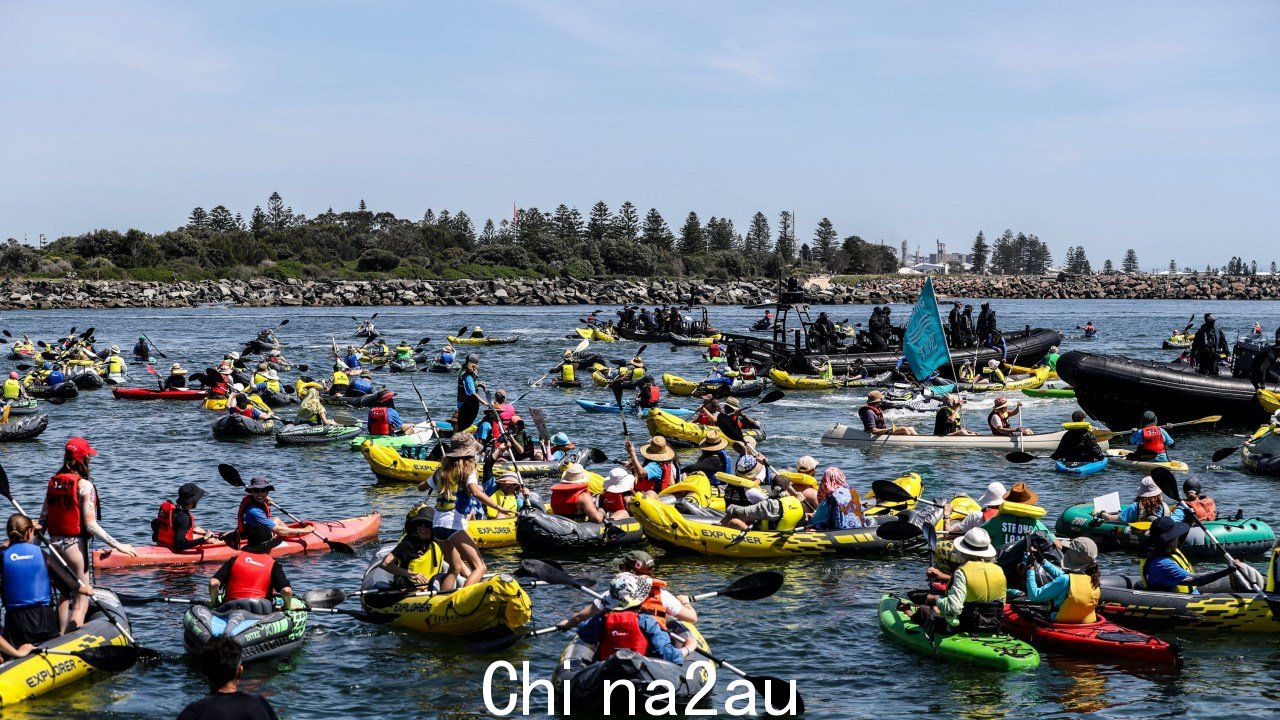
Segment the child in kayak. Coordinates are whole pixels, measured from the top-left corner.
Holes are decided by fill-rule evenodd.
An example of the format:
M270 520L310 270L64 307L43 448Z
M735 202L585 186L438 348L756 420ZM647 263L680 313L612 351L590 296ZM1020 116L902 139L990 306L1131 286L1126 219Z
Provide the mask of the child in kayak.
M1027 598L1033 602L1049 602L1051 611L1050 619L1055 622L1089 624L1097 621L1096 608L1100 599L1100 573L1097 563L1097 546L1092 539L1080 537L1062 543L1063 567L1059 567L1039 556L1035 551L1031 551L1018 570L1026 575ZM1050 579L1048 583L1041 585L1032 560L1036 561Z

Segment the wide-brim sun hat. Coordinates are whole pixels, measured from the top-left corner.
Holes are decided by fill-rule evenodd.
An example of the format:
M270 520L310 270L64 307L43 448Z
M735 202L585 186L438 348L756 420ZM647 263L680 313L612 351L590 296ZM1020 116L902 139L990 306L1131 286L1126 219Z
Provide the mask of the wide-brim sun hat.
M464 432L456 432L450 439L449 448L445 455L446 457L459 458L474 458L477 453L482 449L480 444L470 433Z
M634 489L635 477L621 468L614 468L605 479L603 483L603 492L616 493L620 494L630 492Z
M704 451L716 451L721 450L728 446L728 440L716 429L708 429L704 438L699 447Z
M992 547L989 534L983 528L974 528L966 532L964 536L955 542L954 549L958 552L971 557L980 558L994 558L997 554L996 548Z
M1025 482L1018 482L1005 494L1003 498L1006 502L1010 502L1024 504L1034 504L1038 499L1038 495L1033 491L1029 487Z
M1138 488L1137 497L1142 498L1162 496L1162 492L1152 477L1148 476L1142 479Z
M986 490L980 497L977 502L978 506L985 507L998 506L1004 504L1004 497L1007 491L1003 484L997 481L989 484Z
M588 476L584 466L579 463L575 462L567 465L561 478L563 482L570 483L584 483L588 482Z
M650 442L640 447L640 452L641 456L647 459L660 462L669 461L675 458L675 451L668 443L664 436L659 435L653 437Z
M1086 570L1096 561L1098 550L1096 543L1089 537L1079 537L1064 542L1062 546L1064 561L1064 569L1070 572L1081 572Z

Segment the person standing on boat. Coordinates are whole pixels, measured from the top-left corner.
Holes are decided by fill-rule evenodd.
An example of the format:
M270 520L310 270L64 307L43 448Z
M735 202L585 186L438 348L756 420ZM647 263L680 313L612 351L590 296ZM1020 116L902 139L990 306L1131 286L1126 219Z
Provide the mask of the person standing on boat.
M1196 372L1202 375L1215 376L1219 375L1219 363L1222 353L1227 347L1226 339L1224 333L1216 327L1216 317L1211 313L1205 313L1203 325L1196 331L1192 341L1191 354L1196 366Z
M962 303L957 300L953 302L953 306L948 315L948 330L950 335L951 347L956 348L962 347L962 335L961 331L962 321Z
M968 348L976 347L976 332L973 317L973 306L970 304L966 304L960 318L960 323L961 347Z
M1166 430L1158 426L1156 413L1147 410L1142 417L1142 427L1130 435L1128 442L1139 447L1129 455L1129 460L1142 461L1169 462L1166 448L1174 446L1175 442Z

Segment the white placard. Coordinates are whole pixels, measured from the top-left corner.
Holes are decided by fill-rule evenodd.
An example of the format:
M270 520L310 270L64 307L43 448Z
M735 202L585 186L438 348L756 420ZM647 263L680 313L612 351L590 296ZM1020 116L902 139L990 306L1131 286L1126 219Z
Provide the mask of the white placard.
M1119 513L1121 509L1120 498L1119 492L1113 492L1093 499L1093 506L1095 511L1105 511L1111 513Z

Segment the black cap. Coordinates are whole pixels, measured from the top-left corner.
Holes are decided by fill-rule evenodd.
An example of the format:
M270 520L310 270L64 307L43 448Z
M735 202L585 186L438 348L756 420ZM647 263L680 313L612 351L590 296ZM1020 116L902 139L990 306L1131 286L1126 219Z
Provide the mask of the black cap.
M1198 494L1201 492L1202 486L1200 481L1194 478L1189 478L1184 481L1182 486L1184 494L1193 491Z
M1185 535L1189 532L1190 528L1188 524L1174 521L1170 516L1162 516L1154 521L1149 529L1149 536L1163 542L1167 542Z
M178 499L180 505L188 502L198 502L205 494L204 490L194 483L186 483L181 486L178 491Z

